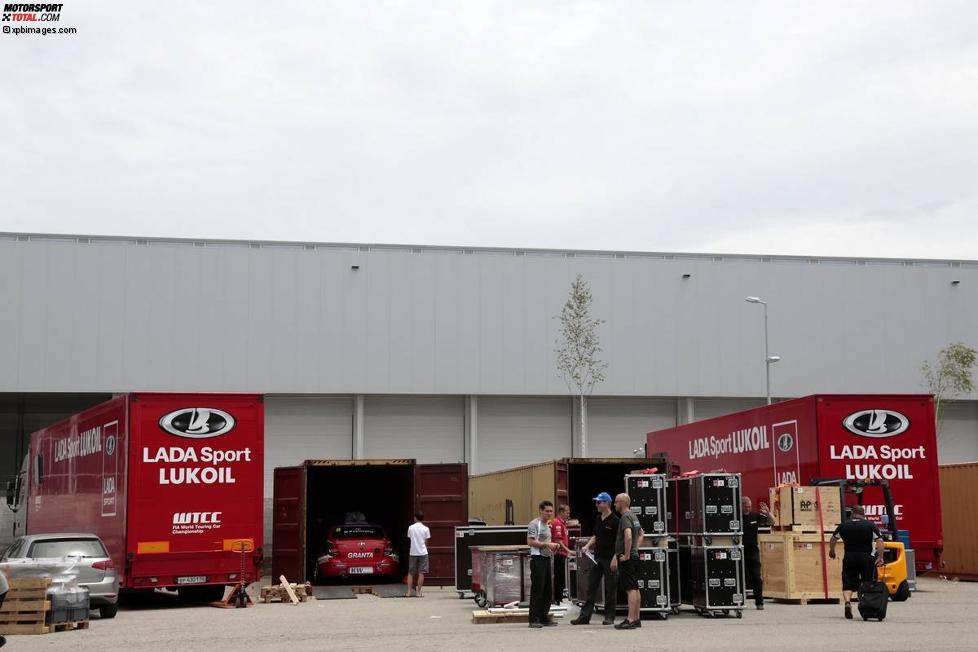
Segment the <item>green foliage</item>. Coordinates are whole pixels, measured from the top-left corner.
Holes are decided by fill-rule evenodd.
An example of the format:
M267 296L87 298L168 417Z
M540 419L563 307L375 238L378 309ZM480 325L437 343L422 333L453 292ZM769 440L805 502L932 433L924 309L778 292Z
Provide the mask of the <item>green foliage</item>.
M943 424L943 408L946 402L959 396L972 393L975 387L972 377L972 370L975 364L978 351L958 341L940 350L937 362L925 361L920 368L925 384L935 397L935 408L937 420L938 433L939 435Z
M580 456L587 457L586 410L585 396L591 393L596 385L605 379L604 372L608 365L598 358L601 351L597 328L606 321L591 316L592 295L588 284L580 274L572 284L568 298L560 314L556 317L560 322L560 336L556 342L557 371L564 379L570 389L577 394L580 404Z
M582 276L578 275L572 284L568 298L560 314L556 317L560 322L560 336L556 343L557 370L571 389L579 395L589 394L597 384L605 380L604 371L608 366L598 358L601 350L597 328L606 321L591 316L592 295L588 283Z

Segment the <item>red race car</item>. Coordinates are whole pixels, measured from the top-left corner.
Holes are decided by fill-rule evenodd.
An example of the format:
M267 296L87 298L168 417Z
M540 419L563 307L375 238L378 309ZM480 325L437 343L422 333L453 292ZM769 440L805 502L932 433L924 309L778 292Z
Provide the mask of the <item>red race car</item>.
M317 581L333 578L345 578L356 575L368 575L386 577L399 577L399 557L392 547L383 527L366 523L348 523L331 527L326 544L326 551L317 561Z

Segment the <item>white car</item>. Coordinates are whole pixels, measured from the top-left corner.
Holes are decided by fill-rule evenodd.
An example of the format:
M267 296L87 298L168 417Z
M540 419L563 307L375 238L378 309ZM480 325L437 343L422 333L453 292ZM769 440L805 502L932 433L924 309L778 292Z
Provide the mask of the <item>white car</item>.
M75 533L25 535L16 538L0 558L0 563L15 573L17 563L31 563L33 567L43 571L46 564L50 564L52 575L64 566L65 558L69 558L77 563L75 570L78 574L78 585L88 587L91 609L98 608L101 618L113 618L117 614L119 590L119 575L101 540L95 534Z

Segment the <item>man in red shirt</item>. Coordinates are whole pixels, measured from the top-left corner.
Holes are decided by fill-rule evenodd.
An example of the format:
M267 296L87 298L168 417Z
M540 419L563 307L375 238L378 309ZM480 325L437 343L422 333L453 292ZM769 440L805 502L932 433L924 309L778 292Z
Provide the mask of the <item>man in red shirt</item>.
M569 515L569 507L565 504L561 504L558 508L556 517L550 522L552 541L560 546L554 552L554 603L559 605L563 599L566 583L566 567L569 551L569 536L567 526L567 519Z

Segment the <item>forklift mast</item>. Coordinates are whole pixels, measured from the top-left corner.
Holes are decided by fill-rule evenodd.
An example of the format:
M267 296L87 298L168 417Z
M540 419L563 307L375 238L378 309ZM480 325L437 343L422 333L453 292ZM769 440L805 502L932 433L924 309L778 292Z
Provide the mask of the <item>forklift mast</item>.
M857 504L862 506L864 502L864 496L863 492L865 487L879 487L883 495L883 503L886 519L886 528L889 533L890 540L894 541L898 540L897 518L895 512L889 480L850 480L834 478L816 478L811 481L813 486L835 486L840 488L843 509L846 506L845 495L850 494L856 496Z

